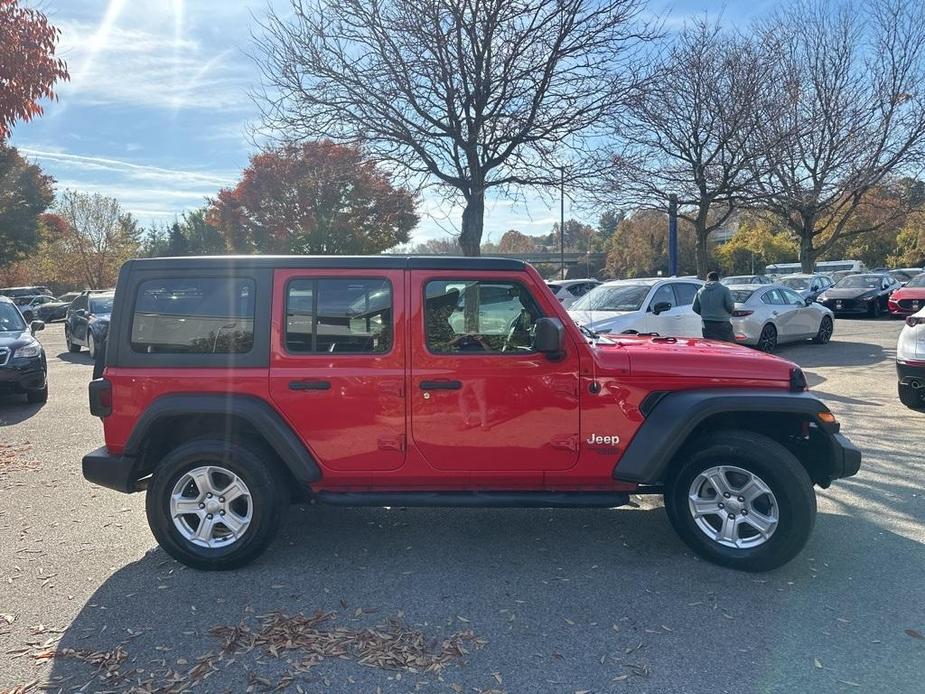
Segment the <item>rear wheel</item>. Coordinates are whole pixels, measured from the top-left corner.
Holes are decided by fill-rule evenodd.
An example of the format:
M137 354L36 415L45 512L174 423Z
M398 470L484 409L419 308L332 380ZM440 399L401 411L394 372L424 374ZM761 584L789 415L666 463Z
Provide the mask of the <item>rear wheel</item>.
M181 446L168 454L156 469L147 493L146 508L149 525L160 546L177 560L194 568L206 570L221 570L237 568L250 562L265 550L275 536L288 504L289 495L268 453L259 447L217 440L197 440Z
M757 343L758 350L768 353L772 353L776 350L778 336L777 331L774 325L769 323L763 327Z
M95 339L92 332L88 331L87 339L87 343L89 355L92 360L96 357L96 346Z
M665 488L665 506L672 525L688 546L699 555L717 564L745 571L766 571L782 566L798 554L808 540L816 516L816 500L811 479L799 461L785 448L770 438L750 432L724 431L706 435L685 448Z
M831 316L823 316L819 329L816 336L811 340L817 344L825 344L829 342L833 334L834 328L833 322Z
M925 388L914 388L910 385L898 383L898 392L901 403L907 407L916 410L925 409Z

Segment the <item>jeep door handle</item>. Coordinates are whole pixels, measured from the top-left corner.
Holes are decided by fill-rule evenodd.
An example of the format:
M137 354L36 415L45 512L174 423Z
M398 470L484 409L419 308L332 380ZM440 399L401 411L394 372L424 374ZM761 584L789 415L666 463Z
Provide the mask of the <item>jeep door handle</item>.
M319 390L328 390L332 387L329 381L319 380L303 380L299 381L290 381L288 385L289 389L296 391Z
M420 381L420 388L423 390L458 390L462 388L462 383L457 380L438 380L434 381Z

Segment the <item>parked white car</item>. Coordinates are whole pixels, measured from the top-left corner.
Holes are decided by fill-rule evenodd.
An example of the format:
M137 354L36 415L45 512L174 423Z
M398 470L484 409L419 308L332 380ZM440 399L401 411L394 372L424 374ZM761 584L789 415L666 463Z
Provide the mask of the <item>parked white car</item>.
M825 344L831 339L834 329L834 316L832 311L811 299L803 297L791 288L780 285L735 285L730 288L735 304L732 323L737 342L753 346L767 353L773 352L779 343L810 340L818 344Z
M609 333L616 334L628 332L647 333L678 337L702 337L701 317L693 312L692 304L697 291L704 283L695 278L643 278L607 282L592 290L571 305L569 315L579 324L599 333Z
M569 309L573 303L593 289L601 284L601 281L591 278L584 279L575 279L569 280L547 281L547 285L564 308Z
M906 318L906 323L899 337L897 348L897 369L899 381L898 391L901 402L909 408L918 410L925 409L925 307L916 313Z

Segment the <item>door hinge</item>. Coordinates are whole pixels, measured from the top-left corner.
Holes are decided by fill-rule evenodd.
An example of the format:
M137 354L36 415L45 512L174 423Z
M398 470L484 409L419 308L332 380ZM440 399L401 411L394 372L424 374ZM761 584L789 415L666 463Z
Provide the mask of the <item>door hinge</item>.
M551 446L555 448L572 451L577 451L579 448L579 439L578 435L559 435L552 438L550 442Z
M381 435L378 439L378 446L379 450L397 451L402 452L405 450L405 437L402 435L397 436L389 435Z

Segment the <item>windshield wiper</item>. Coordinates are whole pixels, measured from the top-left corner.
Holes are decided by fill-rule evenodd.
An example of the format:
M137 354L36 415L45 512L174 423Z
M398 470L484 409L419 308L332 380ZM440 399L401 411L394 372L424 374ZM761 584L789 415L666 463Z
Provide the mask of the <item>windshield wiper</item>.
M594 340L598 339L600 336L600 334L590 329L583 325L580 324L576 323L584 335Z

